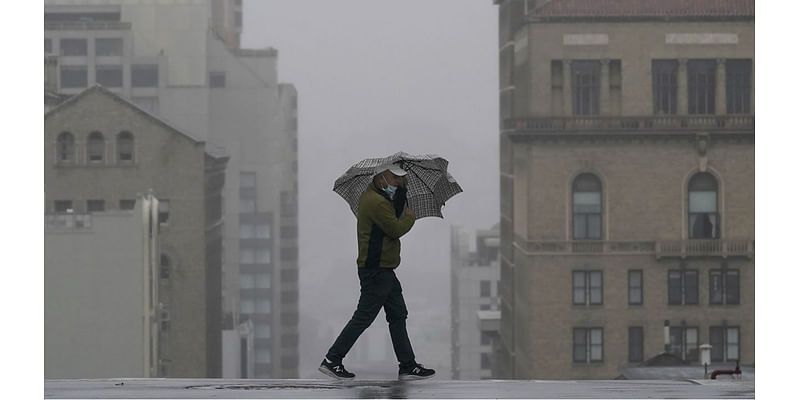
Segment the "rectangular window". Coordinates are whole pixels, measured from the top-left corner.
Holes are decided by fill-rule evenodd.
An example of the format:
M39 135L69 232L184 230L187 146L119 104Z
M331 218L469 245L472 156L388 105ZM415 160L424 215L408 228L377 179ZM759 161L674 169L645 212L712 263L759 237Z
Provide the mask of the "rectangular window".
M489 281L480 281L480 297L491 297L491 282Z
M256 204L255 199L250 199L240 198L240 204L239 213L242 214L251 214L256 212Z
M488 353L481 353L481 369L486 370L487 370L491 369L490 358Z
M78 66L62 65L60 68L60 84L62 88L86 88L88 85L88 70L86 66Z
M45 38L44 41L44 51L46 55L52 53L52 39L48 38Z
M243 239L251 239L255 237L255 226L252 224L245 223L241 223L240 226L240 238Z
M123 52L123 43L122 38L99 38L95 40L95 56L122 56Z
M689 304L698 304L698 275L697 270L668 270L668 304L672 305Z
M281 238L284 239L296 239L298 235L298 230L297 226L281 226L280 230Z
M714 362L724 361L724 331L722 327L716 326L711 326L709 331L710 335L711 353L711 361Z
M98 65L96 68L96 83L106 87L114 88L118 88L123 86L122 65L110 65L104 66Z
M698 328L694 327L670 327L669 331L670 338L669 353L688 361L694 361L698 360Z
M740 356L740 331L738 327L711 326L710 329L711 359L712 362L722 362L739 360Z
M573 328L573 362L603 362L603 328Z
M252 172L240 172L240 188L256 188L256 174Z
M124 199L119 201L119 209L122 210L130 210L134 209L136 201L137 200L131 199Z
M709 270L709 304L739 304L739 275L738 270Z
M642 270L629 270L628 275L628 301L629 305L639 305L643 304L643 274Z
M583 271L573 271L573 304L586 304L586 273Z
M687 64L688 80L689 110L689 114L715 114L716 67L716 60L689 60Z
M65 56L88 56L87 43L87 39L60 39L60 55Z
M745 114L750 112L751 83L752 63L750 59L744 60L726 60L726 102L727 114Z
M481 331L480 336L480 344L485 346L486 345L490 345L491 343L491 339L489 334L485 331Z
M726 333L726 359L729 361L740 360L739 341L739 327L728 327Z
M690 207L689 218L689 227L690 225L689 236L690 239L718 239L720 230L719 227L719 214L715 212L707 212L705 211L693 212ZM690 205L694 206L697 202L692 203L695 199L699 199L705 197L706 200L716 202L716 192L690 192Z
M224 71L220 72L219 70L215 72L209 72L209 86L212 88L224 88L226 85L226 75Z
M167 224L169 220L169 211L170 213L169 204L169 200L162 200L164 199L158 201L158 220L160 224Z
M580 304L601 305L603 302L603 286L602 271L573 271L573 304Z
M599 113L600 72L600 61L574 61L571 63L572 69L573 113L576 115L595 115Z
M254 264L255 262L256 256L255 249L249 248L240 248L240 264Z
M255 232L256 238L261 239L269 239L271 236L271 229L270 225L263 223L258 223L256 226L256 230Z
M739 283L739 271L734 269L735 270L727 270L725 274L725 296L727 304L740 304Z
M132 65L131 70L131 85L134 87L157 87L159 83L158 65Z
M255 254L256 257L255 262L258 264L269 264L271 261L271 250L269 249L259 248L260 249L256 249Z
M677 60L652 60L653 109L654 114L676 114L677 110L677 73L678 65Z
M55 200L54 203L54 212L61 213L73 212L73 208L72 201L70 200Z
M644 349L643 342L643 327L629 327L629 362L640 362L644 360L643 353Z
M87 211L90 212L101 212L105 211L105 201L103 200L87 200Z

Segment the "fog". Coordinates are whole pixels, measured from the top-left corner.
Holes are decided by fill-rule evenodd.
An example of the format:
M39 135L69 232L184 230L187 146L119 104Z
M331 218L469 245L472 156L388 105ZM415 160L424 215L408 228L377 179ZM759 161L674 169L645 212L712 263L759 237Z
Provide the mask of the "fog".
M315 368L354 310L359 293L355 262L357 251L355 220L346 203L332 191L333 181L350 166L363 158L385 156L400 151L416 154L437 154L450 161L449 170L465 191L451 199L443 209L444 219L424 218L403 239L402 262L397 271L409 310L408 330L419 362L441 370L443 377L450 374L449 310L450 224L459 224L472 230L492 227L499 219L497 60L497 10L490 0L414 0L398 1L354 0L252 0L244 2L243 48L276 47L280 82L295 84L299 95L300 344L300 378L319 377ZM389 346L387 372L396 370L384 316L382 312L366 335L386 337L376 346ZM364 336L356 343L353 352L371 344ZM369 371L354 371L362 377L369 378Z

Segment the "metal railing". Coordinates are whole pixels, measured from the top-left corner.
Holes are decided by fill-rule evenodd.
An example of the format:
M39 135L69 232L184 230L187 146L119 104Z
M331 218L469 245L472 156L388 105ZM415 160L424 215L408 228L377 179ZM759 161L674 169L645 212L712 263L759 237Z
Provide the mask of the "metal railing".
M688 257L741 257L754 258L754 241L747 239L692 239L688 240L660 241L656 242L656 258L669 257L679 257L683 258Z

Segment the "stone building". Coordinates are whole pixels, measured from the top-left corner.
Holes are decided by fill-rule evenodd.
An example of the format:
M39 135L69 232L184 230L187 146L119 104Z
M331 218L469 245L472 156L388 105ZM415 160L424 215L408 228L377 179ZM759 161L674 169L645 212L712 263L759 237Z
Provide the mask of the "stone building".
M699 345L710 343L712 363L754 365L754 278L754 0L703 1L653 0L495 0L499 10L501 237L501 319L498 364L500 377L526 379L609 379L620 375L620 368L633 366L666 350L697 366Z
M153 376L211 377L221 375L221 281L223 217L222 194L228 157L197 139L143 110L127 100L99 86L94 86L58 105L44 115L45 212L56 215L100 213L135 209L138 194L152 193L158 200L158 275L157 284L158 314L149 316L159 320L158 364ZM98 259L109 260L129 244L121 241L94 248ZM97 291L103 290L104 282L95 282ZM59 266L46 264L45 270ZM76 316L74 324L82 320Z
M45 0L45 27L44 38L46 74L46 105L61 100L52 93L71 96L97 83L160 118L208 143L225 149L230 157L227 168L224 209L222 289L223 325L226 330L238 329L243 321L251 320L254 331L254 372L247 377L270 378L297 378L299 361L298 197L297 170L298 95L293 85L278 82L278 52L274 49L245 49L240 47L243 6L240 0Z

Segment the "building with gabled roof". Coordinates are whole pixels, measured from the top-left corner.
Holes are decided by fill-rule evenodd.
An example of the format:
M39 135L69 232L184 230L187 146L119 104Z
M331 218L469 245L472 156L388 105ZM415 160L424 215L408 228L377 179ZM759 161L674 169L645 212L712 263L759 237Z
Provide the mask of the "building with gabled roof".
M93 86L59 104L45 114L45 213L52 216L77 215L127 211L136 207L138 194L150 193L157 198L158 264L156 283L157 314L148 316L158 322L157 357L149 377L172 375L191 377L219 376L221 365L221 327L222 319L221 282L223 217L222 198L228 156L215 149L207 150L206 143L100 86ZM88 251L97 253L85 255L88 259L113 260L113 255L129 244L122 242L98 242L98 246ZM68 371L50 370L50 376L89 377L105 376L101 363L95 363L97 375L75 376ZM61 279L51 283L63 294L73 283ZM104 290L105 281L97 281L87 286L107 295L114 295ZM45 265L46 272L60 267L57 261ZM83 356L90 362L101 355L88 352ZM81 325L82 315L74 315L71 321ZM97 299L114 303L113 298ZM91 314L90 308L80 312ZM108 326L108 335L115 331ZM90 368L81 372L90 375Z

